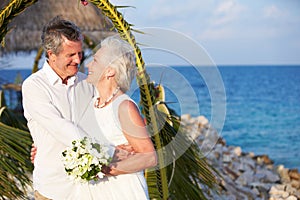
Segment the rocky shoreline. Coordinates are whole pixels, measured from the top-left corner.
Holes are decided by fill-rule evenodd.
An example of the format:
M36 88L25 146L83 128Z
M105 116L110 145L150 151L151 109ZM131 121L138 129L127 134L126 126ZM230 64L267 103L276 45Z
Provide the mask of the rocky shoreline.
M192 118L189 114L181 116L182 124L191 136L199 144L204 155L208 161L220 174L222 178L220 178L220 188L219 194L209 194L207 199L220 199L231 200L250 199L289 200L295 200L300 199L300 174L297 169L288 169L281 165L275 166L270 158L266 155L255 155L252 152L246 153L242 151L241 147L237 146L228 146L225 141L209 123L207 119L203 116Z

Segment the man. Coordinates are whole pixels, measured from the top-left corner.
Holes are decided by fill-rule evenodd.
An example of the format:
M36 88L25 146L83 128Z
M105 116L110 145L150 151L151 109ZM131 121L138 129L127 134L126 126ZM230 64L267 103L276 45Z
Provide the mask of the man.
M42 68L37 72L33 74L24 81L22 88L24 115L28 122L28 126L37 150L34 160L33 182L34 186L36 200L43 199L76 199L77 193L85 186L78 184L74 184L65 171L61 158L63 150L68 146L70 146L72 141L83 137L89 132L93 131L101 134L98 129L91 114L87 114L90 110L89 105L93 97L94 92L94 88L85 81L86 75L78 71L78 67L81 62L83 52L82 48L83 42L83 37L78 27L73 23L60 18L61 17L55 17L44 27L41 38L46 55L46 60Z

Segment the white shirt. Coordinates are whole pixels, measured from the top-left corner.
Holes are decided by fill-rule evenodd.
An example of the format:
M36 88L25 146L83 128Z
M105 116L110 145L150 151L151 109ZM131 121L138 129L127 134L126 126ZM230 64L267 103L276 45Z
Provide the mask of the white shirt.
M68 177L65 171L61 158L63 150L68 146L70 146L72 141L80 138L86 134L79 126L78 124L88 107L93 97L94 90L92 86L85 81L86 76L78 71L77 75L68 79L68 85L63 84L59 77L45 61L43 68L26 79L22 85L24 115L28 122L28 126L37 150L34 166L33 177L34 189L39 191L44 196L56 200L67 199L74 190L75 185Z

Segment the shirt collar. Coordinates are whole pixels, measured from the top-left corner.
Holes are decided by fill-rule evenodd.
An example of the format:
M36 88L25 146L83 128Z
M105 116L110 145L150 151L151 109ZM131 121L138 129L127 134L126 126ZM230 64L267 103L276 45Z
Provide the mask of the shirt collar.
M43 67L46 73L46 75L51 85L53 85L57 83L58 83L62 84L62 80L61 79L56 73L50 66L46 60ZM77 75L73 76L68 79L68 85L73 85L75 82Z

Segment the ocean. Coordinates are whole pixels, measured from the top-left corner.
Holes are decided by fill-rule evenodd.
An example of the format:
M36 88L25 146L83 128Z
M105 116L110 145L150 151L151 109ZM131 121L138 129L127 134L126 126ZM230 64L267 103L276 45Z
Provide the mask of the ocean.
M244 152L252 152L256 155L267 154L274 161L276 165L281 164L288 168L296 168L300 171L300 66L219 66L213 69L188 66L167 67L148 67L147 71L153 81L157 84L162 84L165 88L167 105L174 110L180 115L185 114L190 114L194 117L203 115L215 123L221 137L223 137L228 145L240 146ZM31 69L19 69L0 68L0 84L11 82L15 80L18 73L25 79L31 73ZM134 81L131 90L128 92L137 103L139 102L139 94L136 82ZM6 99L13 99L13 95L6 91L5 95ZM9 107L15 106L13 100Z

